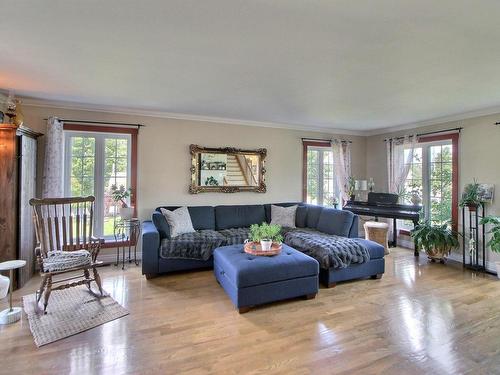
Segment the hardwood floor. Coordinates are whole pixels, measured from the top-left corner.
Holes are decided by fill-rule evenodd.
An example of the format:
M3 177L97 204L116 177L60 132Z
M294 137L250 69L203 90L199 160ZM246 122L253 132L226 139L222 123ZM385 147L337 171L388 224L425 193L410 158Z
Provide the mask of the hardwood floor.
M101 269L104 289L130 311L130 315L77 335L37 349L33 342L26 318L14 325L0 327L0 374L46 374L177 374L181 373L288 374L500 374L500 280L492 276L471 273L454 264L430 264L423 255L416 261L411 250L397 249L386 260L386 272L382 279L340 283L333 289L322 288L314 300L297 299L256 308L243 315L239 315L209 270L165 276L147 281L140 273L140 267L131 266L124 271L111 266ZM36 290L38 279L34 278L22 289L15 292L15 302L19 306L21 296ZM1 309L7 304L2 300Z

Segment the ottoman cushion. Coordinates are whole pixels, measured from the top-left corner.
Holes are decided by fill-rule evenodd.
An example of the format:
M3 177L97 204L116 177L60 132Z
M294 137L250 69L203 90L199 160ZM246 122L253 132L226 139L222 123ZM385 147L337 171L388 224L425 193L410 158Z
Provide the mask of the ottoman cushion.
M241 288L310 276L317 276L319 272L319 265L316 260L284 244L282 251L279 255L270 257L262 256L255 256L245 253L242 245L225 246L215 249L214 254L214 262L219 270L223 272L228 279L232 281L237 288Z

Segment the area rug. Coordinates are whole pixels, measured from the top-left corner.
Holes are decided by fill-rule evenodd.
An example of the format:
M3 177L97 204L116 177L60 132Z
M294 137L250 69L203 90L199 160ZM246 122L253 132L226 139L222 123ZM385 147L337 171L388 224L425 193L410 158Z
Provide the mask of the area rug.
M124 316L129 312L108 295L101 297L100 294L93 294L84 286L82 287L76 287L52 292L47 309L47 314L43 314L43 297L38 306L37 306L35 294L23 296L23 300L24 310L27 314L31 332L34 338L35 344L39 347L53 342L82 332Z

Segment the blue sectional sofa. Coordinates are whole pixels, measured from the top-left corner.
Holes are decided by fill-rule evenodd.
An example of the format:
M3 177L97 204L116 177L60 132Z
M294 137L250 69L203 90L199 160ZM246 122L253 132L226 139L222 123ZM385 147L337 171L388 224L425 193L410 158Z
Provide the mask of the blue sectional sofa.
M240 244L248 237L249 226L254 223L271 222L271 204L257 205L192 206L188 208L194 228L197 232L188 236L181 235L171 239L169 226L159 207L153 212L151 221L144 221L142 229L142 272L148 279L164 273L179 271L213 267L213 260L212 256L206 259L196 253L203 244L206 255L207 246L214 249L220 246ZM297 229L323 237L322 235L334 235L354 239L365 247L369 254L369 259L363 263L352 264L345 268L320 268L320 281L330 287L341 281L367 277L380 277L384 272L384 248L376 243L358 238L358 217L350 212L296 202L275 203L275 205L286 207L298 204L296 215L296 223ZM171 251L172 245L189 248L189 256L177 254ZM292 245L293 248L308 254L307 244L302 248ZM170 210L178 208L177 206L163 206Z

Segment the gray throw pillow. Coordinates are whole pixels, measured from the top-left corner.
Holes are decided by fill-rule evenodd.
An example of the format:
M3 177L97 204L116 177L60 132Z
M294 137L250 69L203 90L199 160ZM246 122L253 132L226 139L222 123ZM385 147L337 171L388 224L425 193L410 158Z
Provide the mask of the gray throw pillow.
M170 211L164 208L160 208L161 212L165 217L170 227L170 235L172 238L185 233L190 233L195 232L192 223L190 215L187 207L181 207L173 211Z
M292 206L288 207L284 207L273 205L271 205L271 224L277 224L283 227L292 228L296 228L295 221L296 223L296 217L297 205Z

